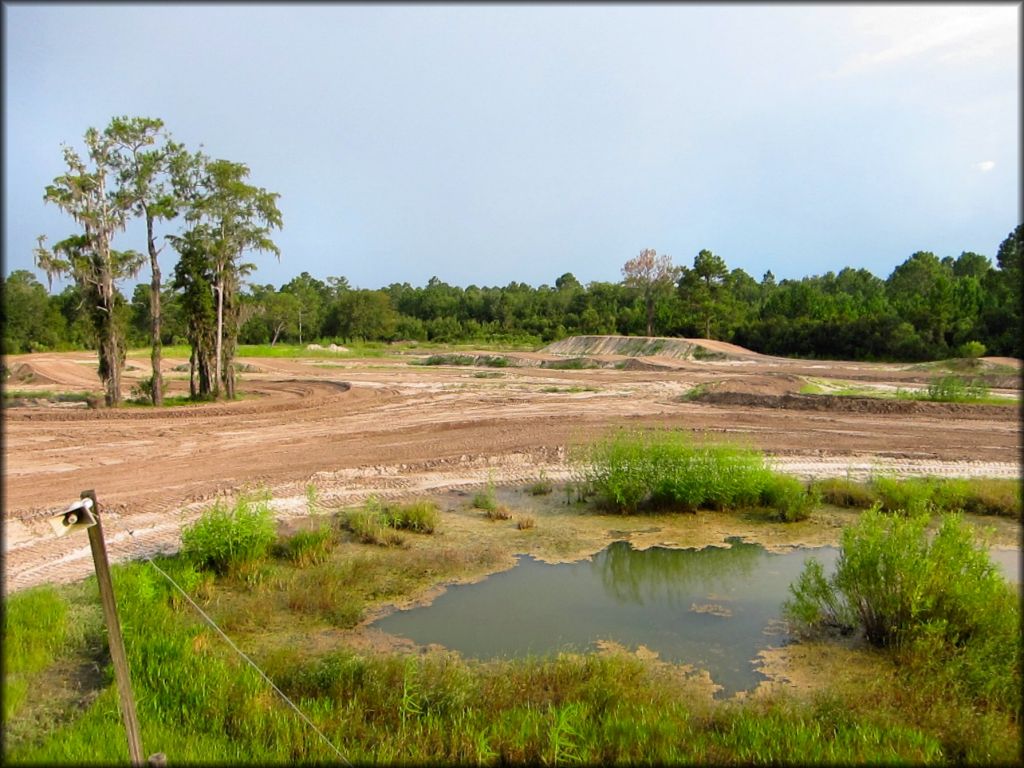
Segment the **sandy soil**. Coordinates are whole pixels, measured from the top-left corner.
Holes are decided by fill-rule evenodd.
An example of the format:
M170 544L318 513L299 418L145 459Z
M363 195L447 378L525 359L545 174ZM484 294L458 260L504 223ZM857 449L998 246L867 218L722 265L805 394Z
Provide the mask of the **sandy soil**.
M790 360L740 353L728 346L726 359L701 361L662 357L599 356L601 362L626 364L623 369L561 370L536 367L558 356L540 353L518 355L532 366L502 369L409 365L413 357L372 359L245 359L239 388L245 399L233 403L156 409L96 409L34 405L4 408L4 541L6 589L15 590L45 581L64 581L82 577L92 569L85 536L54 538L44 518L77 498L83 489L97 490L112 560L176 549L180 531L214 496L257 484L271 488L282 516L303 513L304 489L312 482L328 507L358 502L370 495L402 497L496 483L527 483L543 470L554 481L568 476L571 448L617 425L672 428L744 443L765 450L779 469L806 477L884 473L1020 477L1020 410L996 406L941 406L888 411L846 403L817 410L780 405L780 398L797 394L806 376L891 386L927 380L928 373L912 366ZM95 354L65 353L10 356L4 362L12 373L6 387L50 392L99 390ZM174 370L188 361L168 358L163 365L173 393L184 394L188 375ZM699 383L739 398L689 402L682 396ZM148 358L130 357L125 388L147 375Z

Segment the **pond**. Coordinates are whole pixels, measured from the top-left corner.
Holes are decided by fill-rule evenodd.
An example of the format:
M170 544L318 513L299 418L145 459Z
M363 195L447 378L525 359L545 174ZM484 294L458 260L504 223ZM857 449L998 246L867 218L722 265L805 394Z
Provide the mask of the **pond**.
M784 644L789 639L781 620L781 606L809 556L819 559L830 574L839 550L828 547L773 553L759 545L730 538L729 546L688 549L651 548L637 551L626 541L617 541L588 560L552 566L522 555L516 566L476 584L452 586L428 606L398 611L375 622L374 627L422 645L437 644L474 658L541 656L565 650L592 651L600 640L609 640L635 650L641 644L666 661L689 664L709 672L722 697L753 688L764 679L754 666L759 650ZM1020 551L993 553L1010 580L1018 580Z

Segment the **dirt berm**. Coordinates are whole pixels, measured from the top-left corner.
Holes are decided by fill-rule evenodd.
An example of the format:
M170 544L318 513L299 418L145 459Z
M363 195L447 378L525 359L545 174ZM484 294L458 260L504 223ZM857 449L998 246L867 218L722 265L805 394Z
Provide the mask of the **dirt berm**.
M742 347L725 342L703 339L693 339L658 337L596 336L574 336L551 344L540 351L545 353L575 357L595 355L618 355L630 357L655 356L666 358L693 360L714 359L755 359L763 356Z

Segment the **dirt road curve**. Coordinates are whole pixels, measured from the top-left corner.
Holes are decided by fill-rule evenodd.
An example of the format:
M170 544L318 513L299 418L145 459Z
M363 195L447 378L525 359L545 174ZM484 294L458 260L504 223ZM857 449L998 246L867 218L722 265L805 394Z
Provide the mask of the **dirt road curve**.
M341 505L371 495L410 495L429 490L495 482L526 482L544 469L553 479L567 475L566 449L615 425L671 427L748 443L767 452L779 468L808 476L885 471L907 474L1020 476L1020 415L1017 409L995 406L908 405L933 406L884 412L853 408L812 410L793 397L809 376L894 386L923 382L921 371L902 366L794 361L752 356L701 362L635 357L625 369L574 370L416 366L394 359L245 359L240 388L246 399L229 404L110 411L39 405L4 409L4 516L6 589L81 577L91 568L85 537L53 538L43 518L91 488L99 495L113 559L175 548L180 528L213 496L255 484L271 488L283 514L302 511L306 485L313 482L328 505ZM93 354L70 353L11 356L4 363L15 373L7 389L62 391L98 390ZM697 384L744 396L705 404L681 398ZM173 392L184 393L186 374L173 371L187 360L164 361ZM146 359L131 359L125 388L146 374Z

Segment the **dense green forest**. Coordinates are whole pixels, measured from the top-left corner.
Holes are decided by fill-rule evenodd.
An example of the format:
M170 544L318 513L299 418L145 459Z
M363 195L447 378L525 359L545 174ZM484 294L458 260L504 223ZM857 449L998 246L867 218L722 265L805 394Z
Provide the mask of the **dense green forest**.
M352 288L344 277L316 278L305 272L278 288L252 281L241 290L239 343L388 341L401 339L434 341L545 342L576 334L647 334L647 297L651 299L653 335L721 338L769 354L822 358L924 360L978 353L981 344L986 354L1022 356L1020 255L1024 226L1019 226L999 245L995 261L972 252L940 258L930 252L914 252L884 280L863 269L850 268L795 280L776 281L770 271L759 281L707 251L700 252L690 267L672 268L647 280L629 275L621 282L581 282L570 272L539 288L515 281L503 287L453 286L434 276L424 287L398 282L376 290ZM82 300L77 285L51 295L30 271L18 270L4 280L4 353L95 347L94 331L78 310ZM141 283L117 304L130 347L146 347L150 337L149 285ZM187 344L188 332L182 291L168 288L162 292L162 341L166 344Z

